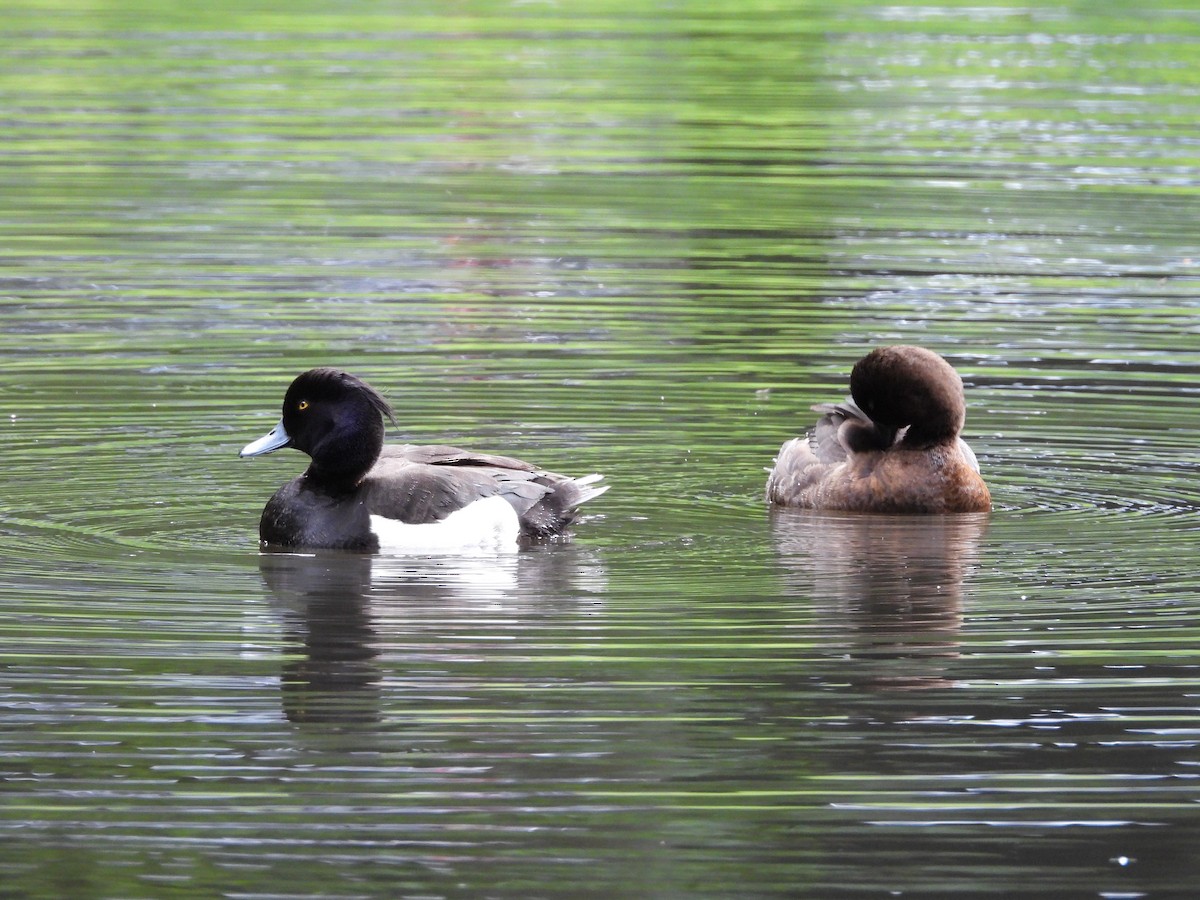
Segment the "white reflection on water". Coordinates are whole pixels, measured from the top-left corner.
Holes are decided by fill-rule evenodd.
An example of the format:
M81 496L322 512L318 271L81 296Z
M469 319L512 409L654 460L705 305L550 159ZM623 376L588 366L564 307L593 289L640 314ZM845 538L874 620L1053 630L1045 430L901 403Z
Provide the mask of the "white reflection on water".
M518 641L530 624L563 609L581 606L581 598L599 598L606 583L604 566L593 554L562 546L521 553L415 556L364 555L332 551L313 553L262 553L259 558L261 575L281 616L285 642L290 654L280 675L284 715L293 722L349 725L379 722L385 718L384 680L397 678L397 665L383 666L378 659L385 654L399 660L399 671L410 661L478 656L496 643Z

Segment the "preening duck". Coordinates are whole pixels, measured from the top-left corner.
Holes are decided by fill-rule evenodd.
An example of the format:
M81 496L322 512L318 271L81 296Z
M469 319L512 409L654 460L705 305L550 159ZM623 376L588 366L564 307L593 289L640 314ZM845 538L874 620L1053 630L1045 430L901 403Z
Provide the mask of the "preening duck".
M767 480L767 501L780 506L830 510L901 513L948 513L989 511L991 506L990 493L981 476L975 455L959 435L965 420L965 400L962 380L952 366L939 355L922 347L899 345L876 348L856 363L850 375L851 400L811 407L823 415L809 435L787 441L779 451Z

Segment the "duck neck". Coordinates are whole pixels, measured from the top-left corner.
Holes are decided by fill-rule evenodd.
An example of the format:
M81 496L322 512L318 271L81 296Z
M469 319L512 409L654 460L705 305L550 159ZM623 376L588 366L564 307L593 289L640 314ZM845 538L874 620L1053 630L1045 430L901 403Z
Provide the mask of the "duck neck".
M919 425L910 425L904 434L901 443L906 447L912 449L924 449L954 441L958 430L954 422L924 421Z
M383 445L383 431L381 423L377 428L351 437L337 437L336 432L314 449L311 463L305 474L306 478L319 482L326 487L341 491L349 492L355 489L378 459Z

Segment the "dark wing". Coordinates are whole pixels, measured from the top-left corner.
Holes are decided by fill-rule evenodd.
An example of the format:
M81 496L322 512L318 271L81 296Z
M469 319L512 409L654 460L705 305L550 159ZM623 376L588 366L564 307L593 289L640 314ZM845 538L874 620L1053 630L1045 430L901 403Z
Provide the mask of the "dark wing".
M498 482L481 472L463 468L450 468L398 459L381 458L363 480L360 486L360 495L364 498L370 513L410 524L423 524L436 522L477 500L497 494Z
M397 459L413 463L446 466L480 466L527 472L536 472L536 467L524 461L510 457L471 451L447 445L422 445L405 444L401 445L386 445L382 448L380 460Z
M385 447L379 460L363 482L371 512L411 524L435 522L477 500L499 494L516 509L524 533L533 536L545 536L559 533L576 517L578 505L606 491L606 486L592 487L598 475L577 479L538 469L533 465L514 458L465 450L444 445L397 445Z

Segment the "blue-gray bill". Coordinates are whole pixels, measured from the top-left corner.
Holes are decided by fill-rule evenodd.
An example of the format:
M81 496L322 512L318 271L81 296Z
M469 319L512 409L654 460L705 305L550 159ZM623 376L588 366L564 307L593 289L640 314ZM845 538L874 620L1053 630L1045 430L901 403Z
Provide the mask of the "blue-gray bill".
M245 446L238 455L243 458L266 454L289 445L291 438L281 421L267 434Z

